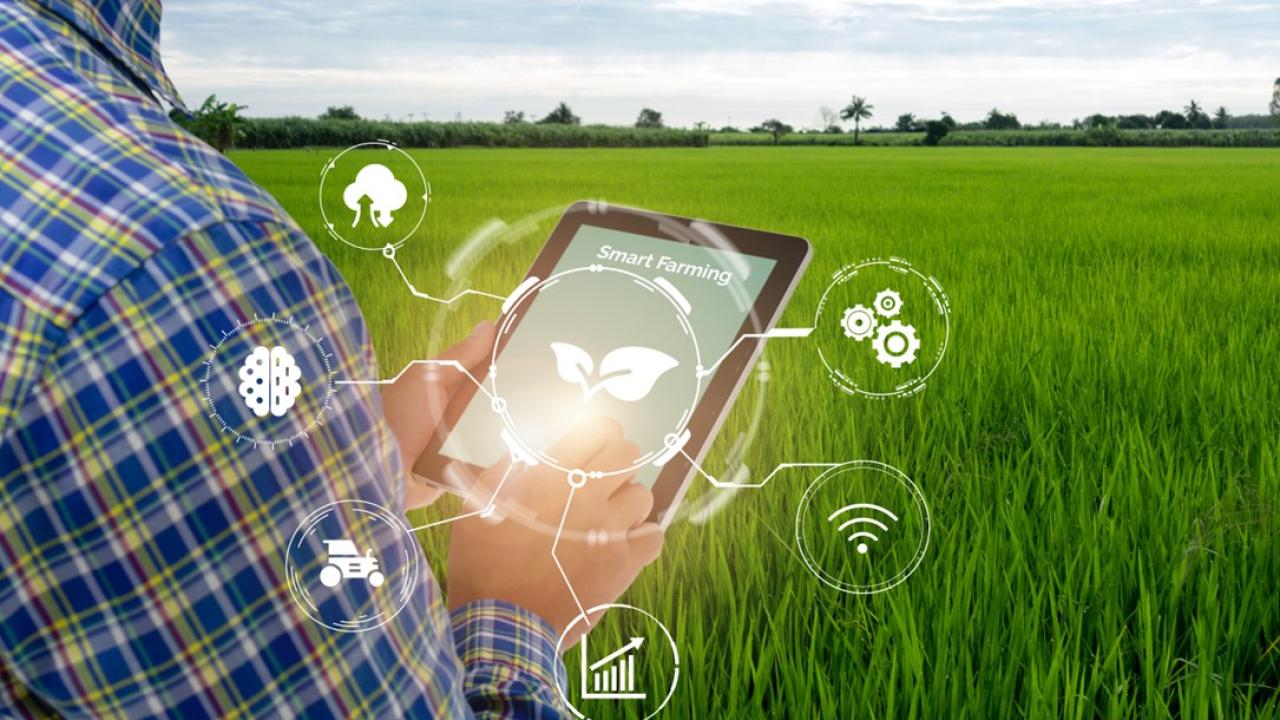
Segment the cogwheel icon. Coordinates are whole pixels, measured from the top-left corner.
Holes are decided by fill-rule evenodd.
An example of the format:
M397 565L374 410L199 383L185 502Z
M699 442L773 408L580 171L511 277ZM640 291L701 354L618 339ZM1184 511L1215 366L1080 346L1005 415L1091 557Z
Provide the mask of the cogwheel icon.
M845 336L860 342L872 336L878 323L873 311L865 306L860 304L845 310L841 323Z
M877 312L885 318L891 318L899 314L901 310L902 302L900 294L895 290L886 288L886 289L878 293L875 298L874 305Z
M878 361L897 369L905 364L909 364L915 361L920 343L913 326L895 320L878 328L872 343Z

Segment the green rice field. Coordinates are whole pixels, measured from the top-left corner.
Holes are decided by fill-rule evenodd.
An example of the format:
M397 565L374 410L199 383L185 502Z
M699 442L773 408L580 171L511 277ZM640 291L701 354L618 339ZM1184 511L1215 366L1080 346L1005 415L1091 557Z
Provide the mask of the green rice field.
M711 147L658 149L462 149L410 151L432 183L432 202L420 231L398 252L405 274L423 291L441 294L469 287L505 295L519 282L564 205L590 198L805 236L814 246L814 257L780 324L808 327L833 272L865 257L902 257L940 282L952 305L950 349L923 391L908 398L874 400L842 393L829 379L816 350L805 338L769 341L767 383L744 392L705 465L722 473L733 443L760 421L744 461L755 479L782 463L875 460L897 467L917 482L932 511L932 541L919 569L902 585L872 596L842 594L818 581L799 559L794 526L798 502L817 471L795 470L729 497L696 478L688 503L705 511L670 528L663 555L622 599L661 618L681 648L681 682L662 718L1162 718L1280 718L1280 149ZM475 321L496 314L498 302L478 297L443 306L412 297L388 261L327 238L315 198L320 169L336 149L233 152L232 159L275 195L343 272L368 319L384 378L460 339ZM447 531L428 530L421 535L438 575ZM487 236L504 239L496 248L473 252Z

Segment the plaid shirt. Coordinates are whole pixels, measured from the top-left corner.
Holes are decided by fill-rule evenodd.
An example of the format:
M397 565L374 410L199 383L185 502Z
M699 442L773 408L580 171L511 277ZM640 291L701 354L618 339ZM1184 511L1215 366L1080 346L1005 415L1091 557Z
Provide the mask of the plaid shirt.
M285 583L285 547L294 528L312 511L335 500L360 499L401 511L404 471L375 392L349 385L333 393L321 423L300 431L291 445L259 446L238 440L211 413L200 384L201 367L224 333L254 318L290 317L325 340L336 376L372 377L377 375L365 324L342 277L272 199L219 154L173 125L156 98L179 102L158 58L159 5L152 1L11 0L0 5L0 713L26 717L392 717L557 717L555 636L542 619L499 601L475 603L448 615L431 574L420 575L406 608L384 626L362 633L334 632L308 619ZM381 552L422 555L417 543L401 534ZM277 429L289 430L290 417L275 419Z

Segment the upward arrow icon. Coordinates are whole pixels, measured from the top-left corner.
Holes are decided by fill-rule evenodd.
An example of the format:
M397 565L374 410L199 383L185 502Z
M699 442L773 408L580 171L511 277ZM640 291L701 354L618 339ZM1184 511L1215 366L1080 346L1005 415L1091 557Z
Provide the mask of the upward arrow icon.
M612 660L632 650L638 649L643 643L644 637L632 637L630 642L611 653L591 664L589 669L593 671L606 664Z

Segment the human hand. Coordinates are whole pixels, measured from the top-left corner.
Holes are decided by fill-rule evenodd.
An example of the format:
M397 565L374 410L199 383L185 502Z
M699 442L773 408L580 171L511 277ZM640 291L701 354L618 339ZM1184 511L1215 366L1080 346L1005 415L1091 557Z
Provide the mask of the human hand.
M476 516L454 522L449 556L448 599L451 610L481 598L509 601L538 614L560 634L580 613L550 553L563 516L557 555L584 608L612 602L633 582L640 570L659 555L664 538L660 526L646 521L654 502L650 489L632 481L632 473L588 479L583 487L573 490L567 516L564 511L572 493L565 473L547 467L516 465L503 486L492 518ZM597 419L580 424L549 452L567 467L606 472L628 465L638 454L636 446L623 438L621 427L613 420ZM471 501L473 510L483 506L510 467L505 460L482 473ZM576 643L586 628L579 623L573 637L565 638L564 650Z
M441 490L416 481L411 471L443 420L444 411L454 394L469 380L457 368L433 363L413 364L393 383L384 387L382 398L384 416L397 440L407 472L405 498L405 509L421 507L433 502L442 494ZM494 344L495 325L486 320L477 325L468 337L439 356L436 360L456 361L475 376L488 364Z

